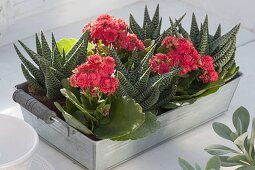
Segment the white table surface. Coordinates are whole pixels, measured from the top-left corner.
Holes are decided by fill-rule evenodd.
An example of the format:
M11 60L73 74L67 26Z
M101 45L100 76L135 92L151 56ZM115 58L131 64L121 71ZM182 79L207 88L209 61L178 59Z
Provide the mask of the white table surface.
M249 31L241 27L238 38L238 47L236 55L236 59L242 73L244 74L230 106L229 110L222 116L212 121L163 144L146 152L139 156L113 169L116 170L163 170L167 169L176 170L180 169L177 161L178 157L182 157L192 162L197 162L204 167L206 161L210 156L203 150L207 145L219 143L224 144L231 144L215 135L212 129L211 124L216 121L226 123L232 127L231 119L233 111L240 106L245 106L250 112L253 118L255 115L255 92L254 88L255 80L255 57L254 53L255 45L255 33ZM11 97L14 90L15 85L25 81L20 69L20 61L16 55L12 45L8 45L0 48L0 114L8 114L22 119L22 115L18 104L12 101ZM185 27L190 25L191 14L194 10L197 15L198 20L202 21L206 13L203 9L199 9L178 0L163 0L155 1L151 0L146 2L150 11L153 11L157 3L160 3L160 10L163 17L163 29L168 25L168 16L178 17L187 11L187 15L183 22ZM46 159L54 166L56 170L81 170L86 168L77 165L41 140L39 146L37 153ZM117 17L121 17L127 20L130 12L141 21L143 14L143 10L145 2L140 2L118 10L109 11L109 13ZM83 24L89 20L75 23L59 28L53 30L57 38L64 37L79 37ZM214 31L218 23L222 23L223 31L228 30L236 24L215 15L208 13L209 17L210 29ZM34 37L31 37L22 41L28 44L28 45L34 47Z

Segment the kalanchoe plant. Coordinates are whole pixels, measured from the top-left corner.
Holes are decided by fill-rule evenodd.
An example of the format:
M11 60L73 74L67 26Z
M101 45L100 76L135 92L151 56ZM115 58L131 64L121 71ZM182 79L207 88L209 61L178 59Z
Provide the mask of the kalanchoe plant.
M114 96L115 91L119 85L117 79L114 75L114 70L115 62L113 58L109 56L92 55L88 57L86 62L77 67L73 72L73 74L70 78L70 84L65 81L65 88L61 89L61 93L67 98L66 104L63 108L59 103L55 103L56 107L62 112L67 123L86 134L93 134L99 139L123 140L140 138L145 136L149 133L154 132L159 126L155 116L149 112L143 112L141 106L135 102L135 100L126 96Z
M24 75L28 83L32 88L43 96L45 96L51 101L55 101L63 97L61 96L60 89L62 88L61 81L71 75L73 69L79 64L85 61L87 54L88 38L89 32L87 31L81 36L79 40L71 39L64 39L57 43L52 33L52 47L51 49L45 37L43 32L41 32L41 40L36 33L36 46L37 52L35 52L29 48L23 43L20 40L19 42L24 49L30 57L33 60L34 64L24 57L24 56L17 47L15 44L14 47L18 55L22 62L21 67Z
M207 164L206 169L209 167L213 169L220 169L220 167L230 167L234 168L238 170L250 170L255 169L255 129L255 118L253 118L251 131L251 135L249 136L247 131L249 126L250 120L250 116L248 110L243 107L239 107L234 113L232 117L233 124L235 128L235 131L233 131L226 125L219 122L213 123L213 128L216 133L221 137L230 141L235 145L236 149L231 148L220 144L211 145L205 148L205 151L214 156L209 160ZM202 169L196 164L194 169L188 162L180 158L179 159L179 163L181 167L185 170L195 170Z

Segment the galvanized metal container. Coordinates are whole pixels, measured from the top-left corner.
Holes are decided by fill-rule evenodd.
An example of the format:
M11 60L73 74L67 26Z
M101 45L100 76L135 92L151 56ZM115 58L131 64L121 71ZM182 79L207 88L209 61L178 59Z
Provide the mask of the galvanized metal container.
M168 139L173 138L202 124L205 123L227 111L232 98L240 80L240 75L220 88L217 92L199 99L194 104L183 106L171 111L166 112L158 117L158 119L161 123L161 128L154 133L142 139L136 140L131 140L122 142L107 140L93 141L81 133L70 126L65 122L57 117L54 112L49 109L31 96L23 91L24 84L18 85L16 90L13 95L13 99L20 104L25 121L27 122L35 128L39 135L51 144L84 166L91 170L98 170L109 169L127 160L132 158L138 154Z

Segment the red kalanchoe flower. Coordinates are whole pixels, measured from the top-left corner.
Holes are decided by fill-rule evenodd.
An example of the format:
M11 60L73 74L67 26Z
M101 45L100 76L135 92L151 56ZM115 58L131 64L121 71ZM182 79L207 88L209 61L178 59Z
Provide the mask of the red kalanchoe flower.
M215 71L212 58L209 56L205 56L201 57L198 52L190 41L184 38L178 38L170 36L166 36L163 40L161 44L167 48L168 50L166 54L159 53L152 57L149 62L150 67L152 72L156 72L159 74L163 74L167 72L172 68L178 63L178 67L182 70L178 73L181 75L185 75L191 71L196 70L201 68L202 69L202 73L199 77L199 78L203 83L207 83L215 81L217 81L218 77L218 73Z
M90 40L95 44L96 44L101 40L103 44L107 46L110 45L114 45L118 50L124 49L128 51L132 51L136 49L139 50L144 50L144 45L142 41L138 39L136 35L128 33L127 29L127 25L124 20L117 18L112 17L111 15L105 14L100 16L96 19L96 20L85 25L82 31L85 32L86 30L90 30Z
M105 77L101 79L99 87L100 91L102 91L104 93L109 95L114 94L114 93L118 86L118 81L116 77Z
M92 55L87 58L86 62L80 65L75 69L73 71L73 76L72 74L69 80L72 87L76 87L80 88L81 91L86 91L90 93L93 97L95 95L97 91L101 91L101 92L106 94L109 95L113 94L116 90L118 86L118 83L117 78L113 77L115 62L113 58L109 56L103 57L99 55Z
M207 83L217 81L218 79L218 74L215 70L213 64L213 59L209 56L205 56L201 57L201 68L203 72L202 73L199 77L199 78L203 83Z
M165 54L161 53L157 53L156 55L152 57L149 61L149 66L151 67L151 71L153 72L157 72L159 74L163 74L167 72L169 72L171 63L171 59L169 59L169 57Z

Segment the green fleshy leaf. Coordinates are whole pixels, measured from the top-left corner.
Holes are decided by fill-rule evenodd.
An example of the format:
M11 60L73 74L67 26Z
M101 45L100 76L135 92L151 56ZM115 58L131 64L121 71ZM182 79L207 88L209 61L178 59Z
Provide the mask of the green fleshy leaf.
M230 153L238 153L238 152L232 149L225 146L216 144L217 145L211 145L205 148L204 150L208 152L209 154L214 155L222 155Z
M217 156L215 156L210 159L209 160L206 165L206 166L205 170L220 170L221 162L219 157Z
M66 55L72 48L78 40L74 38L64 38L62 39L57 42L57 46L59 51L61 54L62 55L63 55L63 51L64 51Z
M93 134L89 128L87 127L74 117L65 111L59 103L55 102L54 103L54 104L63 115L67 123L71 126L85 134Z
M132 139L130 140L134 140L145 137L150 134L155 132L156 130L160 128L160 122L157 121L157 117L153 114L150 112L146 112L145 115L145 122L136 130L125 136L121 136L123 137L112 139L115 140L122 141Z
M179 164L183 170L195 170L190 163L189 163L185 160L181 158L178 159Z
M233 133L229 127L224 124L216 122L214 123L212 124L214 125L212 125L215 132L217 134L221 137L226 139L232 141L231 134Z
M60 90L63 95L78 108L83 114L95 122L98 123L98 121L85 109L75 95L70 91L66 89L62 89Z
M125 97L119 97L113 98L112 97L111 106L109 113L110 122L106 124L101 124L98 128L94 130L95 135L99 138L102 139L109 139L116 138L127 135L128 134L134 131L138 128L144 123L145 119L145 113L142 112L142 110L141 106L132 99L124 96Z
M249 124L250 120L250 116L248 111L247 109L243 107L239 107L234 113L232 118L233 124L237 130L238 134L240 135L246 132L247 132L247 131Z
M175 96L173 97L172 101L171 101L168 103L162 106L162 108L169 109L175 109L175 108L191 104L195 103L199 98L204 97L213 93L217 92L220 87L219 85L218 87L214 87L205 91L205 92L197 96L196 96L197 94L191 95ZM199 94L200 92L197 93ZM177 99L178 98L180 99Z

